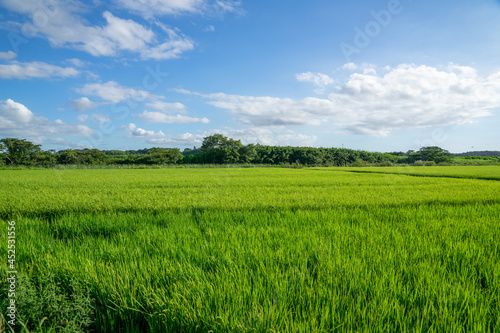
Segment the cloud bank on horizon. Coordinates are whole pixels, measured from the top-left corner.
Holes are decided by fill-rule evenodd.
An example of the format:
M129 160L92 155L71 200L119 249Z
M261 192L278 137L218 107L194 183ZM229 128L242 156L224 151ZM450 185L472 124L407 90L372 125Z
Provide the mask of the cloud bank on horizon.
M494 64L500 50L500 38L490 32L500 25L493 14L500 14L500 6L492 1L481 0L475 5L462 1L437 4L427 1L417 4L407 1L361 1L357 4L336 5L324 0L309 5L301 4L284 12L282 6L261 1L185 0L114 0L109 3L88 3L76 0L0 0L0 28L4 33L0 42L0 137L25 138L55 149L95 147L101 149L136 149L146 146L191 147L200 145L204 136L219 133L250 143L303 146L338 146L342 143L351 148L382 151L412 149L424 142L443 146L451 151L463 151L472 146L499 150L500 68ZM347 58L341 50L347 41L355 45L360 32L370 37L370 43ZM453 16L442 18L425 15L425 5L435 7L437 14L453 11ZM398 8L397 17L383 16L387 8ZM475 19L484 21L487 28L472 27ZM433 133L437 130L446 134L437 141ZM449 37L462 34L458 43Z

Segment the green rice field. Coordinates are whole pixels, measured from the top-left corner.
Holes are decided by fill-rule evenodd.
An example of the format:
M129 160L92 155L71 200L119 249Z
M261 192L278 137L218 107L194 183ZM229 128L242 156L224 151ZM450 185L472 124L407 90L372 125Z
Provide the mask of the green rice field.
M2 278L0 301L3 325L7 332L270 332L500 332L500 166L475 167L337 168L124 169L102 170L0 170L1 276L7 275L7 229L11 220L16 222L16 299L18 324L14 328L6 326L7 282Z

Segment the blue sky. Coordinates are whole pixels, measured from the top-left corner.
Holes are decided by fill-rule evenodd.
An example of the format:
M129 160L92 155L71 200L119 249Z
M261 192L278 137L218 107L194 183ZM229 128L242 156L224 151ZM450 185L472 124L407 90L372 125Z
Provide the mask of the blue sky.
M204 136L219 133L250 143L277 145L340 147L378 151L405 151L435 144L453 152L500 149L500 1L428 0L343 1L321 0L314 1L153 0L80 1L76 0L0 0L0 137L24 138L43 145L44 149L88 148L109 149L137 149L147 147L199 147Z

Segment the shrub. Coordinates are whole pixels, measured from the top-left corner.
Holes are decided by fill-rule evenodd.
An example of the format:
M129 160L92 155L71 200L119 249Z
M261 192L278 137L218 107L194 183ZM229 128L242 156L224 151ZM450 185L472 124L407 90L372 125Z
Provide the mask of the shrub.
M365 161L361 159L357 159L357 160L350 164L349 166L354 167L363 167L368 166L369 162Z
M36 330L43 331L48 328L54 329L58 332L88 332L91 328L93 322L92 318L94 317L93 302L89 289L74 279L70 279L66 281L58 278L52 274L45 276L35 276L29 279L26 275L20 274L17 278L17 303L16 301L17 312L16 321L24 326L30 331ZM2 297L4 300L0 302L4 310L7 305L8 297ZM1 296L5 296L6 289L3 285Z

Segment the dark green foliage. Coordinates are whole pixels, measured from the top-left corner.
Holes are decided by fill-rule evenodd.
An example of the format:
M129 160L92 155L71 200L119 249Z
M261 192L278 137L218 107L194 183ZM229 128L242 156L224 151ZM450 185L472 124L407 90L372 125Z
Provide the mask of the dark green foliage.
M54 150L50 150L48 151L44 151L39 154L37 163L35 165L49 168L47 167L52 167L56 164L57 160L57 158Z
M398 161L401 163L413 164L416 163L415 165L423 165L427 162L433 162L437 164L442 163L451 163L453 155L446 150L436 146L430 146L428 147L424 147L417 151L410 150L406 153L405 157L403 157ZM428 163L428 165L432 165L432 163Z
M500 151L474 151L470 152L462 153L458 154L454 154L455 157L496 157L500 158Z
M16 288L16 321L18 330L22 325L31 332L88 332L93 324L94 310L94 302L90 294L90 290L75 279L72 278L62 279L51 273L42 275L36 275L29 277L23 274L17 275ZM3 309L7 308L7 303L9 299L6 294L7 289L4 281L2 281L2 288L0 292L1 298L0 304Z
M243 146L240 141L225 137L221 134L215 134L204 138L201 148L201 152L207 155L211 162L209 163L223 164L240 163L240 150Z
M420 160L427 161L431 161L436 163L447 162L451 161L452 155L451 153L450 153L446 150L436 146L431 146L427 147L424 147L420 149L417 153L419 157Z
M174 164L178 163L182 161L183 157L179 149L152 148L151 148L147 155L141 155L136 161L137 164Z
M183 157L184 156L187 156L200 153L201 151L201 149L194 147L192 148L194 149L189 148L185 148L182 152Z
M57 162L60 164L70 164L93 165L101 165L106 164L109 159L107 155L103 152L97 149L89 149L77 150L70 149L61 151L57 155Z
M10 138L7 138L0 140L0 151L4 153L4 158L7 164L13 166L32 166L36 164L38 160L39 156L41 152L41 145L36 145L24 139Z
M469 160L478 160L495 161L500 161L500 156L479 156L469 155L462 158Z
M193 164L245 164L294 166L391 166L395 164L435 165L431 163L442 165L452 163L452 156L448 151L438 147L425 147L416 152L411 150L406 153L399 152L389 153L370 152L343 148L327 148L255 145L244 145L239 141L220 134L215 134L204 138L201 148L187 148L182 152L176 148L161 148L157 147L138 150L111 150L85 149L81 150L69 149L57 152L51 151L42 151L39 145L34 145L26 140L12 139L4 139L0 141L0 165L53 167L55 164L66 165L101 166L106 165L144 165ZM491 162L498 162L495 157L484 157L491 159Z

